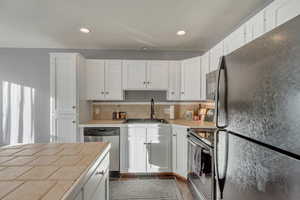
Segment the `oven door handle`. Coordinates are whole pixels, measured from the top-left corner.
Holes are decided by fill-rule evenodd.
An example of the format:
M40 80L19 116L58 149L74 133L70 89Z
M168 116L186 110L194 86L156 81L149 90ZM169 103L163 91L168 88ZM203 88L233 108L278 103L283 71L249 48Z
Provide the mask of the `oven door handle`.
M211 147L207 144L204 142L200 140L197 141L197 142L192 139L190 135L187 135L188 142L189 142L197 146L199 146L206 149L208 148L209 149L213 148Z

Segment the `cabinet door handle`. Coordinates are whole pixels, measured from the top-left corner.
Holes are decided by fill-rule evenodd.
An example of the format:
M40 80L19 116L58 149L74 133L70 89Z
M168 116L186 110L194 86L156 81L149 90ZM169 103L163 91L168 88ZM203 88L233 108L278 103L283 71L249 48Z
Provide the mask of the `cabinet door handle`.
M103 174L105 173L103 169L102 171L98 171L94 174L99 175L105 175Z
M148 82L144 81L143 84L146 84Z

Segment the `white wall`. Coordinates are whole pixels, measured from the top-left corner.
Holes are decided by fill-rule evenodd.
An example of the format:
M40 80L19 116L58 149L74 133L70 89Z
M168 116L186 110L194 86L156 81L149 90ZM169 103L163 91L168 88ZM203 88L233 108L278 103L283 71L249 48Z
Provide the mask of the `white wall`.
M30 51L7 49L0 49L0 91L1 95L0 102L0 108L1 118L0 123L1 133L0 144L13 144L19 142L23 142L25 143L38 141L41 142L49 142L49 63L49 59L47 53L36 51Z

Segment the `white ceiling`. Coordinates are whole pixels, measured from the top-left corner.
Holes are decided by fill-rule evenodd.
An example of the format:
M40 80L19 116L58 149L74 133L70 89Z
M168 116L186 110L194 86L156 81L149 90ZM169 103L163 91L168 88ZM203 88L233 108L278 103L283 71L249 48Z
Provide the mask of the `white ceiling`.
M144 46L154 50L205 51L225 36L246 18L254 12L264 7L269 0L0 0L0 47L56 48L104 49L139 49ZM87 27L93 31L89 34L84 34L78 31L80 27ZM183 29L187 31L187 35L183 37L176 36L176 31Z

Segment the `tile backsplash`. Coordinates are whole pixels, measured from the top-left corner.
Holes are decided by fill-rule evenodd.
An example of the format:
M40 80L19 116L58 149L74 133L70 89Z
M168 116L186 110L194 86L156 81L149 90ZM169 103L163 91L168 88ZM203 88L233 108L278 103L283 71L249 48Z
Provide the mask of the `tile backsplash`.
M94 103L93 105L92 103L92 116L93 120L108 120L112 119L112 113L115 112L126 112L127 114L127 118L149 118L150 116L150 104L109 104ZM206 102L200 102L202 103L172 104L156 104L155 107L155 113L157 118L161 118L168 119L170 118L170 105L174 105L175 109L175 119L183 119L184 117L185 112L189 110L193 110L196 114L197 113L200 107L205 108L205 107L212 108L214 107L214 103Z

